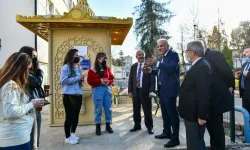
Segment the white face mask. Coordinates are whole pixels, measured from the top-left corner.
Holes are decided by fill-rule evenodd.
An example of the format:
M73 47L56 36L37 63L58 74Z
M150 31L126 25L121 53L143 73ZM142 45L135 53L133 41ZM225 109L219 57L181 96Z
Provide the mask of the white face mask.
M190 56L189 58L186 52L185 54L185 59L190 63L192 63Z
M250 57L244 57L243 60L243 62L250 62Z

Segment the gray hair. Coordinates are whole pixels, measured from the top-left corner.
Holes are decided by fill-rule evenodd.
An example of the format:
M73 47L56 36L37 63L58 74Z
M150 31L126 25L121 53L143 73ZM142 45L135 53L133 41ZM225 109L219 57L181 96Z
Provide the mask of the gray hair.
M157 40L157 43L159 43L159 41L164 41L166 47L167 45L168 47L168 43L167 39L163 38L161 38Z
M206 40L202 38L197 38L199 39L195 39L201 41L203 43L205 50L206 51L208 47L207 44Z
M137 50L136 55L137 57L138 52L143 52L145 57L145 52L142 50Z
M188 50L195 51L196 55L200 57L203 57L204 55L204 50L205 48L203 43L201 43L203 42L199 40L195 40L193 41L189 43L188 42L187 48Z

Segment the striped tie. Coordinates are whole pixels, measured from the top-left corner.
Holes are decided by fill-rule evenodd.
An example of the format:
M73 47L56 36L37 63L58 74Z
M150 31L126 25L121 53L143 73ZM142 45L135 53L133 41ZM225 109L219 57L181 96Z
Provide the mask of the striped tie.
M140 84L141 72L141 65L143 64L140 64L139 69L137 74L137 78L136 87L139 88L140 88Z

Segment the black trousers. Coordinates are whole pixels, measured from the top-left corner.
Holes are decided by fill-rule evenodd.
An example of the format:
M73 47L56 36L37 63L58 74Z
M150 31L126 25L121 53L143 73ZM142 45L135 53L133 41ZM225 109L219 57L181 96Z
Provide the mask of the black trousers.
M244 97L242 99L242 104L243 108L245 108L250 114L250 100Z
M210 141L211 149L214 150L225 150L225 136L223 124L223 114L217 115L209 114L208 116L207 125L207 129L209 133L210 137Z
M192 122L185 120L186 135L187 149L188 150L206 150L204 139L205 127L205 125L202 125L202 126L197 123L199 122Z
M69 137L71 133L75 133L78 124L80 109L81 109L82 101L82 95L79 96L71 95L64 94L63 97L63 102L65 110L66 117L64 125L64 127L66 138L68 138Z
M135 123L135 127L138 128L142 127L141 126L141 106L142 106L144 114L144 119L146 127L149 129L153 128L152 110L152 102L148 92L144 92L140 89L137 88L137 93L136 97L133 97L133 118Z

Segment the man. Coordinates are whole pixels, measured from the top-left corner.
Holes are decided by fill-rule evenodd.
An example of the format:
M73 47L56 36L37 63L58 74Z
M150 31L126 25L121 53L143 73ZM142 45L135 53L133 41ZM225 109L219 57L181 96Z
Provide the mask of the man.
M178 113L176 107L176 99L179 94L180 86L179 77L180 79L179 64L179 58L177 53L172 51L173 50L169 50L169 45L166 39L158 39L157 44L158 54L161 56L158 61L154 60L153 58L149 58L147 62L151 66L155 66L156 64L157 70L152 70L151 74L155 74L158 75L158 89L160 97L160 102L162 114L163 124L163 133L159 135L155 136L155 138L160 139L164 139L166 138L171 140L168 143L163 146L167 148L174 147L180 144L179 139L179 127L180 123Z
M141 130L141 104L143 109L144 115L145 124L147 128L149 134L153 134L154 133L153 128L152 109L152 105L151 96L152 96L154 91L155 91L155 77L149 73L145 73L143 72L143 68L145 64L145 55L144 51L140 50L138 50L136 54L136 59L137 57L138 62L132 65L130 72L129 80L128 85L128 93L131 98L132 96L133 104L133 112L134 126L130 131L130 132L134 132L138 130Z
M249 74L250 68L250 47L246 47L243 52L243 56L244 56L246 61L245 62L242 66L242 71L241 73L236 75L236 76L239 80L239 85L240 97L242 98L242 102L243 108L245 108L250 114L250 92L244 92L246 91L250 91L250 72Z
M221 52L214 50L212 50L208 48L205 40L203 39L198 39L202 41L205 47L205 52L204 50L205 55L204 57L209 63L211 67L212 72L211 77L212 86L211 95L211 104L210 111L208 116L207 125L207 129L210 135L210 144L212 149L215 150L224 150L225 148L225 137L223 123L223 113L234 110L234 100L233 93L235 86L235 82L233 73L224 56Z
M209 109L210 100L210 96L211 80L210 82L211 71L210 66L207 61L202 58L204 54L204 47L202 41L191 41L187 46L187 50L185 51L186 55L186 59L191 63L192 63L192 67L190 69L187 73L185 78L181 86L179 102L179 112L180 116L184 119L186 130L186 141L188 150L205 150L204 134L205 132L205 125Z

